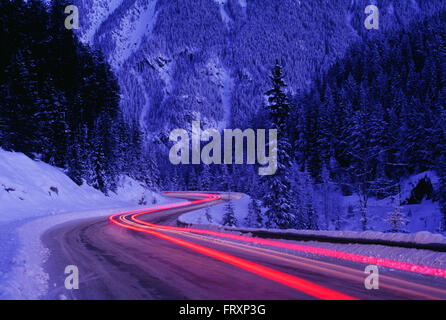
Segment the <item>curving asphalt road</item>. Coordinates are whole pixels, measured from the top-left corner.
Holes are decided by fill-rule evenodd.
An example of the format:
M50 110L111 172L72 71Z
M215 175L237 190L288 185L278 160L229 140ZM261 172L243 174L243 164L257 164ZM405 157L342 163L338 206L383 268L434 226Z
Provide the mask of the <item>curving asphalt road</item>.
M44 266L50 277L50 289L45 299L225 299L231 300L282 299L446 299L446 270L429 268L397 263L383 259L378 260L380 275L379 290L367 290L363 284L366 277L364 258L351 255L277 241L262 240L229 233L204 230L177 228L177 217L188 211L224 202L228 195L224 193L166 193L167 196L188 199L183 202L113 215L108 219L100 218L75 221L58 226L45 233L42 239L52 254ZM64 270L66 265L75 265L79 268L80 282L78 290L67 290L64 286L65 275Z

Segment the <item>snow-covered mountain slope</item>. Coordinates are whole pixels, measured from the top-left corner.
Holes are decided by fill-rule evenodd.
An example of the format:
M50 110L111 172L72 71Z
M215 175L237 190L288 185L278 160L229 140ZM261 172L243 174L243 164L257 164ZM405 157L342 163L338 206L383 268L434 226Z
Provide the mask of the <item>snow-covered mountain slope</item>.
M81 0L78 4L82 6L83 11L80 17L82 28L82 35L81 40L85 42L92 43L93 40L98 28L102 22L106 20L106 18L124 1L120 0L97 1L89 0Z
M326 0L310 1L284 0L280 2L265 0L74 0L80 9L81 27L78 32L82 40L101 50L113 67L118 76L123 96L122 107L128 119L141 122L143 129L152 136L161 133L167 133L173 127L186 127L192 119L201 120L204 126L231 127L244 127L264 101L263 95L269 84L269 72L276 58L281 60L289 85L289 90L293 92L306 87L314 76L324 70L343 54L352 42L369 35L363 24L365 18L364 7L370 3L365 0ZM415 19L432 14L445 7L445 1L404 1L384 0L376 2L380 9L380 32L388 32Z

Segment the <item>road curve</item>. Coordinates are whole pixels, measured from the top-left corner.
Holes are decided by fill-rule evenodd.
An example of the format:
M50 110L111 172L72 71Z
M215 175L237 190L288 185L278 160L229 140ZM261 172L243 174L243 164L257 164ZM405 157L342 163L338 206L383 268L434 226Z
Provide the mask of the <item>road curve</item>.
M45 267L50 276L50 289L45 299L67 298L72 299L318 299L446 299L446 280L443 274L445 270L401 263L389 260L366 257L285 242L252 238L229 233L198 229L185 229L176 226L177 217L182 213L223 202L228 195L223 193L176 193L165 195L187 199L182 202L112 215L108 220L99 218L72 222L51 229L43 237L43 241L52 253ZM367 290L364 285L365 276L364 267L372 262L380 266L380 285L378 290ZM64 269L66 265L77 265L80 272L80 290L66 290L64 286Z

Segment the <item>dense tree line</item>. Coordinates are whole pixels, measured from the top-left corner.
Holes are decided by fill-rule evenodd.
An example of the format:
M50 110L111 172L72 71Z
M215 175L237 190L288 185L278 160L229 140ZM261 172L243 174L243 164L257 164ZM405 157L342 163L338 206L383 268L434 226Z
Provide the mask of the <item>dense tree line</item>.
M262 106L264 94L269 88L269 72L275 58L279 57L291 91L311 87L311 78L324 72L340 57L344 56L348 47L368 34L368 30L364 28L364 8L370 4L370 0L314 0L310 1L282 0L278 3L270 0L257 0L243 7L243 2L236 0L219 1L197 0L184 1L180 0L157 1L154 18L144 24L138 19L150 6L151 1L128 0L108 5L109 0L74 0L82 12L80 33L84 39L90 39L93 46L101 50L109 61L122 61L123 48L129 48L130 56L122 63L115 63L123 98L122 107L128 118L142 118L149 136L167 135L174 128L187 126L196 115L200 114L201 120L214 127L225 120L227 127L243 127ZM380 9L380 32L387 32L411 24L415 16L428 17L445 7L446 0L416 0L410 1L380 0L374 2ZM154 27L139 39L129 28L128 17L136 19L130 23L132 27ZM226 100L230 100L230 112L226 110ZM110 13L107 8L116 7ZM99 9L104 16L96 14ZM225 92L229 97L221 98ZM225 78L230 78L231 86Z
M358 194L363 229L368 225L368 201L370 197L382 198L398 194L401 179L426 170L434 170L440 178L440 188L435 196L440 202L446 225L446 174L445 47L444 13L418 23L401 23L402 28L389 28L388 32L373 32L361 34L363 38L346 48L349 43L325 42L320 39L297 39L281 24L298 23L287 11L297 10L293 1L281 7L267 0L248 9L254 12L237 12L237 3L229 0L224 9L233 17L233 24L229 29L217 23L210 30L228 36L204 45L208 36L196 37L195 30L185 27L191 23L207 21L219 13L216 7L206 12L194 7L181 11L177 2L169 5L169 10L191 15L178 26L182 32L160 22L155 28L159 37L145 45L175 53L176 65L172 70L172 89L161 82L154 64L161 68L172 62L164 57L147 57L143 68L150 70L139 75L133 72L123 75L134 79L124 88L119 88L118 82L102 54L79 42L73 32L64 28L66 1L55 0L49 8L37 0L9 0L0 2L0 146L5 149L18 151L62 168L79 184L85 182L105 192L116 190L120 176L129 175L150 187L168 190L223 190L249 193L253 198L245 224L269 227L319 229L329 225L321 217L326 217L338 228L340 224L336 200L322 199L323 207L315 208L316 197L331 195L340 190L345 195ZM224 110L214 107L221 104L220 84L202 83L202 79L210 79L202 67L212 59L215 52L223 56L222 61L214 61L218 69L230 69L234 81L231 95L232 113L228 127L275 128L279 130L278 169L276 175L259 177L256 168L246 165L209 166L205 165L172 166L167 159L169 145L166 137L170 127L182 127L194 120L198 112L204 125L211 127L224 117ZM147 114L157 122L146 126L150 140L141 131L142 120L131 114L124 117L122 110L132 109L133 104L119 99L124 91L152 106ZM321 18L305 21L305 38L321 28ZM225 218L228 225L236 224L233 207L228 203ZM254 13L265 7L271 18L260 23ZM196 41L199 51L177 50L176 41L187 47ZM271 30L271 38L259 40L259 28ZM274 66L267 62L278 52L283 54ZM280 43L293 43L284 50L275 47ZM361 20L353 19L351 23L358 31ZM338 45L345 57L335 59ZM227 40L233 44L232 50L224 49ZM160 16L173 17L168 11L161 11ZM395 216L399 215L399 204L395 203ZM160 38L161 33L168 33L167 41ZM297 59L294 52L303 52L302 57ZM129 63L141 60L134 55ZM197 20L197 14L206 16ZM285 15L285 21L276 21ZM288 79L293 85L287 88Z
M335 199L329 203L325 198L323 207L317 212L314 206L316 190L324 196L339 190L343 195L359 195L359 211L363 230L368 228L368 202L371 197L382 198L399 195L400 182L411 175L429 170L435 171L440 179L439 188L433 198L439 201L445 219L446 210L445 192L446 188L445 165L446 144L445 91L445 45L446 35L442 26L445 17L443 13L428 20L421 21L391 34L376 33L350 47L344 58L338 60L324 75L315 78L313 87L307 91L286 95L287 87L281 65L277 63L270 76L271 90L264 93L270 100L259 111L249 125L255 128L279 128L279 167L276 175L258 178L255 170L248 166L238 166L223 170L211 167L212 174L217 177L229 175L234 190L248 193L255 198L261 200L266 209L264 218L257 212L258 201L253 200L249 220L258 227L260 221L267 226L319 229L318 222L324 214L338 224L339 216L333 217L334 212L339 211ZM189 169L184 170L185 175L200 176L201 169L197 167L192 174ZM217 179L211 188L227 190ZM189 187L196 188L201 186L193 183ZM408 199L400 199L403 204Z
M427 20L412 25L389 36L382 33L377 33L351 47L344 58L335 63L323 77L316 80L315 86L309 92L296 95L292 100L297 109L290 121L294 144L294 156L302 171L307 169L316 182L321 182L322 168L327 168L332 179L342 186L344 194L358 193L364 229L367 223L367 203L370 196L383 197L398 193L400 179L427 170L434 170L444 178L444 160L442 156L446 154L445 141L445 48L446 34L442 26L445 16L444 12ZM440 193L437 198L445 197Z
M53 1L52 6L47 7L40 1L9 0L0 2L0 80L0 146L5 149L21 152L64 169L73 180L80 184L84 181L104 192L115 189L118 177L122 172L136 176L144 172L141 162L143 156L142 139L138 126L124 123L119 106L119 88L115 77L101 54L80 43L71 30L67 30L64 26L65 18L64 9L67 4L63 1Z
M161 188L175 190L236 190L264 200L270 218L257 217L253 202L254 219L284 227L294 225L300 228L323 228L324 224L317 217L341 210L334 199L326 199L326 194L359 194L363 228L367 227L369 197L381 198L398 193L399 179L433 168L439 172L440 141L439 92L443 86L439 79L441 71L439 47L444 46L438 17L427 23L417 21L444 11L445 1L432 0L420 1L377 0L375 4L380 8L380 29L371 31L364 28L366 0L302 1L286 0L279 2L260 0L243 8L239 0L229 0L222 4L204 0L186 1L157 1L156 17L149 35L143 38L124 63L116 67L124 100L120 103L128 119L139 119L148 137L151 153L159 167ZM222 122L229 128L273 128L270 104L264 104L266 94L273 85L269 76L276 56L288 87L282 87L290 106L290 117L280 135L291 145L281 157L289 157L289 163L270 179L260 179L254 168L247 166L172 166L166 159L169 131L174 128L188 128L192 120L200 120L205 128L220 126ZM94 34L91 44L101 49L110 61L120 61L120 48L128 43L121 29L126 27L126 18L131 10L144 12L148 7L133 0L122 2L94 31L89 26L79 32L84 36ZM84 26L97 21L92 0L77 0L83 11ZM289 220L275 217L281 206L286 209ZM314 203L319 202L320 194L324 194L324 208L315 208ZM339 225L339 217L333 217L333 224ZM429 93L431 81L436 82ZM431 104L429 113L424 109Z

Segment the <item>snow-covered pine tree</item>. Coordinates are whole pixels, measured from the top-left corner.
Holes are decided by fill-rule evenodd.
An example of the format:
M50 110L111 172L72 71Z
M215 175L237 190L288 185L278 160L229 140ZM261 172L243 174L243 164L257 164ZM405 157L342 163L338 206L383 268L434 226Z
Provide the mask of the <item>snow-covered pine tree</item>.
M237 221L235 217L235 213L234 208L231 197L231 194L229 194L229 199L225 205L225 211L223 217L222 224L226 226L237 226Z
M318 230L318 221L314 205L314 188L312 180L310 173L306 171L300 172L300 184L301 190L299 194L300 198L300 206L299 210L302 217L305 222L305 228L311 230Z
M267 208L266 213L267 220L265 224L268 228L276 227L281 228L293 228L296 224L296 217L292 208L293 198L290 177L291 160L290 156L291 148L289 141L289 132L288 123L290 115L290 105L284 90L286 86L282 72L282 68L276 59L276 64L273 69L271 77L273 88L266 92L270 104L267 107L267 117L270 127L278 130L277 153L277 172L273 175L267 176L263 176L261 180L264 187L263 205Z
M173 166L169 175L168 176L169 179L168 188L169 191L176 191L179 186L179 177L178 170L176 166Z
M11 60L11 64L6 66L5 70L8 76L8 84L2 85L3 93L2 105L0 109L0 114L4 121L4 125L5 139L0 142L3 147L8 150L17 150L29 155L33 152L35 152L34 147L36 143L34 134L38 126L34 120L35 114L38 110L38 101L39 103L37 76L35 69L35 59L30 54L29 50L19 49Z
M213 219L211 215L211 209L209 205L208 205L205 210L205 214L206 220L210 223L214 222L213 221Z
M101 128L100 121L97 121L98 123L91 132L90 141L92 153L91 162L92 175L90 183L93 187L103 192L107 192L106 181L106 166L105 159L106 157L103 146L101 142L101 133L100 135Z
M438 125L440 129L440 142L438 147L440 151L441 156L439 157L439 161L437 161L437 170L439 178L439 202L440 210L442 214L442 226L441 228L444 232L446 229L446 154L446 108L444 103L446 102L446 93L443 91L441 99L442 99L442 103L439 107L441 111L440 110L440 115ZM444 60L446 56L446 51L443 47L441 54Z
M282 136L290 130L287 125L290 115L290 110L291 108L289 103L288 98L284 90L287 86L284 80L284 76L282 72L282 68L277 59L276 63L272 71L270 78L272 82L273 88L267 91L266 94L268 97L269 104L268 109L268 119L270 124L274 125L276 129L282 133Z
M39 147L39 151L42 155L42 160L52 165L67 165L68 159L67 154L69 135L69 128L66 118L68 113L66 105L66 100L62 93L57 91L51 81L45 81L42 91L42 95L46 98L43 99L39 99L39 105L38 110L35 115L35 120L38 124L35 135L40 141L35 145Z
M375 106L370 106L367 97L365 85L364 82L360 88L358 108L352 115L352 125L349 132L349 136L347 140L348 152L351 158L351 162L348 171L350 178L353 183L353 187L358 196L361 215L362 230L366 231L368 222L368 201L376 186L376 180L375 171L379 156L383 151L382 140L385 125L381 120Z
M201 172L200 189L200 190L205 191L210 191L211 189L211 179L212 179L209 166L204 164Z
M328 227L330 223L330 219L332 207L331 206L330 200L333 189L332 187L332 183L330 179L330 175L329 170L328 170L326 165L323 165L320 176L321 181L320 190L322 203L321 204L321 213L325 220L326 227L329 228Z
M389 212L387 217L385 220L391 227L390 231L393 232L398 232L403 230L401 228L405 226L408 222L407 218L405 216L402 211L402 207L400 201L400 193L398 193L394 198L393 202L394 204L394 210Z
M148 188L154 190L158 190L161 186L160 185L161 181L160 176L160 172L158 168L157 162L155 160L155 155L152 154L147 151L145 151L143 172L145 172L145 179L143 180Z
M188 183L187 187L188 191L197 191L200 189L200 185L199 176L196 171L195 168L191 168L188 173Z
M446 231L446 156L443 155L440 159L439 163L438 164L438 169L437 169L439 177L439 204L442 215L443 224L442 229Z
M246 226L248 227L252 227L259 228L263 227L263 219L261 211L261 205L259 201L253 198L252 197L251 201L248 206L248 213L244 220Z
M221 171L219 175L219 179L217 179L219 183L219 188L224 191L227 191L236 190L234 181L233 174L234 165L222 165L221 167Z

